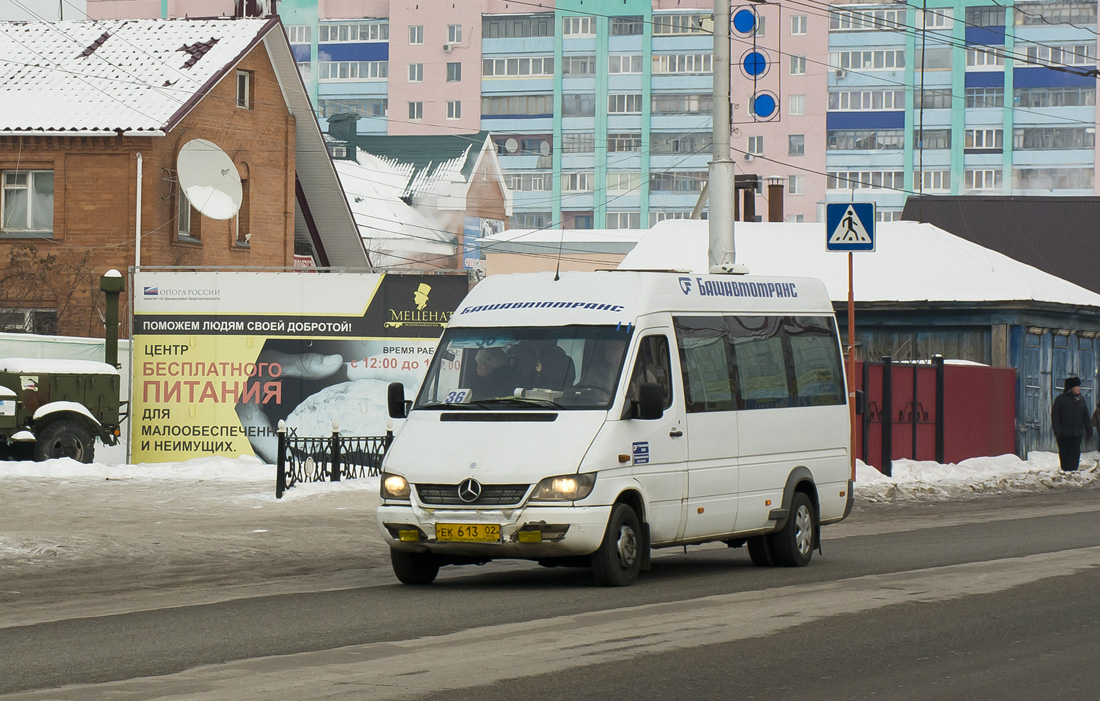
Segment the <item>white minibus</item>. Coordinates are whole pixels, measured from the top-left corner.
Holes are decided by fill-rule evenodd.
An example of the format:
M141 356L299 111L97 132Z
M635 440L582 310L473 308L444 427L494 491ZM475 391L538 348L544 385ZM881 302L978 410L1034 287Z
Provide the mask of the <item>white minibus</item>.
M431 584L442 565L481 564L500 558L528 559L547 565L589 565L600 585L628 586L650 565L650 549L718 541L747 549L755 565L805 566L820 543L820 526L843 520L852 509L849 407L837 327L825 286L815 279L610 270L593 272L498 275L481 281L458 307L445 329L417 397L407 402L401 384L390 385L389 413L402 421L383 460L377 519L398 580L407 584Z

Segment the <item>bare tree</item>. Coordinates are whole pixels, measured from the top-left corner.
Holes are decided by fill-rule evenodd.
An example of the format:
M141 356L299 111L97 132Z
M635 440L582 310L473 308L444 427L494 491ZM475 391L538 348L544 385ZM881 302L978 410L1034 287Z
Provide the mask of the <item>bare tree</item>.
M16 243L7 248L6 256L0 258L0 308L16 309L53 310L56 314L56 328L38 330L80 336L102 336L102 326L97 315L98 282L90 266L91 251L65 248L47 252L42 250L36 244Z

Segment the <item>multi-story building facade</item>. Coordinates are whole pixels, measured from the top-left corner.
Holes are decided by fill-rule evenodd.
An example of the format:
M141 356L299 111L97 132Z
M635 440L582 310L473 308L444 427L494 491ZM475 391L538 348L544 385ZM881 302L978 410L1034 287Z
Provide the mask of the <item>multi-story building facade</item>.
M283 0L277 5L322 124L332 113L357 112L362 134L493 134L508 184L514 192L512 227L637 228L668 218L688 217L698 201L712 151L713 3L703 0L568 0L521 3L504 0L425 1L389 0ZM784 216L791 221L823 221L825 202L873 199L880 221L898 217L908 194L1095 194L1097 0L1012 3L995 0L929 0L925 3L735 3L734 12L750 7L759 18L749 33L735 31L731 44L731 144L738 171L785 184ZM92 17L222 14L233 11L234 0L88 0ZM773 92L778 108L766 117L753 113L753 94L761 88ZM757 48L768 60L767 70L752 78L744 59Z
M1097 2L1020 2L1008 4L992 0L931 0L924 5L884 3L834 6L829 10L828 102L826 142L827 199L875 200L880 220L897 218L909 194L1095 195Z

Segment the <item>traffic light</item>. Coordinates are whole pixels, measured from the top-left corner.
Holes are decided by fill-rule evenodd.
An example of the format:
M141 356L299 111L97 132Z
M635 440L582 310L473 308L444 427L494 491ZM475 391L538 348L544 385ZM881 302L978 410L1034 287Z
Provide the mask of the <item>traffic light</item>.
M778 45L778 26L773 30L776 37L774 46L764 46L760 38L764 6L756 5L735 7L731 14L731 57L738 57L738 64L741 76L752 86L748 107L749 120L738 120L734 115L733 122L762 122L777 121L780 115L779 102L779 71L774 64L779 54ZM734 91L741 86L734 73ZM778 25L779 11L776 5L774 16Z

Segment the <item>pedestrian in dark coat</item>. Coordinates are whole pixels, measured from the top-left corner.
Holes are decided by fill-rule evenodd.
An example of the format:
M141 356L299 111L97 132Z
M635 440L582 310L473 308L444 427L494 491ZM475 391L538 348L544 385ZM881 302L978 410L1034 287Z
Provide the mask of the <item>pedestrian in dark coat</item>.
M1082 437L1092 438L1092 428L1086 403L1080 393L1080 378L1070 377L1065 380L1063 393L1055 399L1052 409L1052 428L1058 444L1061 470L1068 472L1077 470L1080 462L1081 444Z

